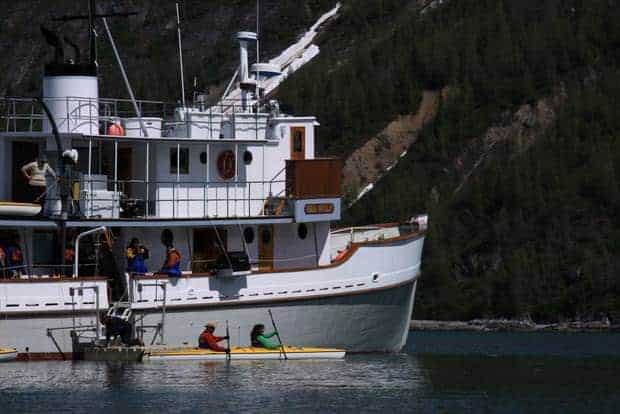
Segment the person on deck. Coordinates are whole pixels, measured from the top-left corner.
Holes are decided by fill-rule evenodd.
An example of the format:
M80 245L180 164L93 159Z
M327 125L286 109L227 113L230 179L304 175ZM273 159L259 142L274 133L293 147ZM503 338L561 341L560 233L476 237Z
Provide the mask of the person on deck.
M48 164L46 157L42 155L35 160L21 167L21 171L23 175L28 181L28 183L33 192L33 201L40 201L43 205L47 184L56 179L56 174L52 168Z
M262 324L258 324L253 327L251 334L251 345L254 347L259 347L269 349L279 349L281 346L268 339L278 334L277 330L272 332L265 335L265 326Z
M148 270L145 263L145 259L149 259L149 253L148 249L140 244L138 238L133 238L130 243L126 250L127 264L127 273L136 273L143 274L148 272Z
M199 348L206 349L210 349L214 351L221 352L230 352L230 348L225 348L219 345L218 346L218 342L229 339L228 336L219 337L214 335L215 327L215 322L208 322L205 326L205 330L201 334L198 340L199 344Z
M166 259L159 273L164 273L169 275L169 277L177 277L177 278L181 276L181 255L179 251L174 248L173 244L174 240L173 233L168 229L164 229L161 236L161 241L166 248Z
M24 264L23 253L20 244L20 239L19 235L15 234L12 239L12 243L7 247L6 252L6 258L7 266L9 269L9 274L15 277L20 275L22 272Z

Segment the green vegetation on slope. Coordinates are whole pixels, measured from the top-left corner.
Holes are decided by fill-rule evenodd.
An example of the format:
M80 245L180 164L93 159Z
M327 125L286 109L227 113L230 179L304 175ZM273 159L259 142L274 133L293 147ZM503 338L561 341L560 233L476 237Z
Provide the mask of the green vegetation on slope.
M442 103L437 120L424 131L405 159L364 199L347 212L348 223L365 223L406 218L415 212L428 211L431 219L415 316L419 318L460 319L495 316L512 317L530 315L537 320L553 320L565 317L597 317L601 312L620 313L620 235L619 210L620 150L617 144L620 122L614 112L620 107L620 6L617 1L599 0L452 0L422 16L413 8L401 8L390 19L399 24L378 30L386 35L373 42L361 36L346 60L331 50L288 84L299 90L284 95L294 108L309 106L322 122L320 137L325 154L347 154L399 113L414 112L419 89L450 88L449 98ZM548 128L532 126L534 139L524 143L518 140L498 141L490 151L484 137L490 127L509 125L520 106L548 97L559 102ZM455 192L464 179L461 162L470 168L467 153L489 151L460 190ZM366 13L376 15L389 1L364 2ZM350 9L341 23L354 27Z

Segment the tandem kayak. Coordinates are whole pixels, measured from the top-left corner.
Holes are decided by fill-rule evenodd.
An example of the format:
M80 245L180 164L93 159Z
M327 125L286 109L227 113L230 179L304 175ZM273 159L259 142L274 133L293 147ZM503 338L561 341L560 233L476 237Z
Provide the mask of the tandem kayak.
M292 360L336 359L344 359L346 351L342 349L326 348L300 347L284 346L286 357L280 349L269 349L254 347L232 347L230 353L230 360L282 360L287 359ZM144 359L155 360L191 360L224 361L228 359L227 354L223 352L217 352L209 349L193 348L164 348L162 349L152 349L145 353Z
M18 353L16 349L12 348L0 348L0 362L3 362L12 361L16 359Z

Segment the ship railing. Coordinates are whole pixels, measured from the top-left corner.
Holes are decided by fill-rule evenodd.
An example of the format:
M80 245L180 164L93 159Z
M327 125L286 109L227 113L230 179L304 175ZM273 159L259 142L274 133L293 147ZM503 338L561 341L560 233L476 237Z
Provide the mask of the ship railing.
M71 277L71 271L74 264L57 264L35 263L33 264L25 264L17 266L0 266L0 279L29 280L36 280L55 279L67 277ZM96 275L99 263L80 263L81 275L88 277Z
M268 120L271 115L269 105L258 103L250 105L240 100L222 100L211 105L200 103L189 106L182 106L178 103L150 100L140 100L136 102L143 122L140 123L131 100L126 99L98 98L68 96L60 98L43 98L56 122L59 132L95 136L118 135L120 130L116 129L111 133L110 125L115 124L124 126L120 136L135 137L144 137L143 124L149 138L239 139L248 140L268 139L267 128ZM0 97L0 133L32 133L51 132L51 127L39 103L30 98L12 97Z
M162 219L213 218L253 217L264 216L287 216L292 214L285 200L278 210L266 208L275 188L280 195L284 190L285 180L255 181L235 181L234 179L226 181L188 180L145 180L141 179L123 180L108 180L106 176L96 175L83 175L80 180L73 181L71 187L72 199L69 215L82 219L131 219L135 220ZM55 185L46 191L43 212L44 216L53 217L59 215L62 203Z

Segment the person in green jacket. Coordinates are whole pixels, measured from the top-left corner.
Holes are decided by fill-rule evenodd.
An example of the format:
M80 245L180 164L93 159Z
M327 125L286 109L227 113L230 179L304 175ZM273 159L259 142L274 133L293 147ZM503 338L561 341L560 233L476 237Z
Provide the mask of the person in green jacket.
M277 331L272 332L267 334L264 331L266 327L262 324L258 324L253 327L251 334L251 343L253 347L260 347L268 349L279 349L281 346L268 339L276 335L277 335Z

